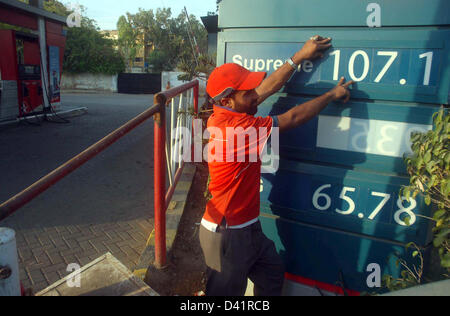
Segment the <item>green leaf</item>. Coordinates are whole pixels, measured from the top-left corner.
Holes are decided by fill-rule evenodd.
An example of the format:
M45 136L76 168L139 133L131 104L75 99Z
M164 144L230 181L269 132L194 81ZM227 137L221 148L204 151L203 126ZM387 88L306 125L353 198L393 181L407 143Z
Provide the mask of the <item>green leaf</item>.
M438 220L440 220L446 213L446 211L444 210L439 210L435 212L433 218L433 219Z
M446 253L448 254L444 255L441 261L441 265L445 268L450 268L450 253Z
M408 226L412 226L410 225L411 221L411 217L407 216L406 216L405 217L403 220L407 227Z
M432 157L431 152L429 152L429 151L425 153L423 160L425 163L426 164L428 164L430 162L431 158Z
M439 247L445 240L446 239L448 234L450 234L450 229L447 229L443 231L436 235L433 241L433 243L435 247Z
M448 164L450 163L450 152L448 153L447 153L444 159L445 163Z
M411 195L410 189L409 187L405 187L403 191L403 195L409 202Z
M424 200L425 200L426 205L429 206L431 203L431 199L430 195L426 195Z
M430 175L432 175L434 171L435 163L434 161L429 161L426 165L426 169Z
M418 251L414 251L412 255L413 258L414 256L414 258L420 253Z
M448 197L450 194L450 180L447 179L446 182L444 190L443 189L444 193L443 191L445 197Z

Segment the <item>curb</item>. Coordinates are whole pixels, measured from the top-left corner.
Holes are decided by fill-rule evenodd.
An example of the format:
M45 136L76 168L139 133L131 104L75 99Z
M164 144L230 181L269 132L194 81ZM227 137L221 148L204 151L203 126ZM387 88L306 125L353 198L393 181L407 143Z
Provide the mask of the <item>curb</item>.
M186 164L183 170L182 175L175 191L166 214L166 250L169 258L170 251L177 235L178 227L186 205L187 199L196 171L195 165L191 164ZM154 229L148 239L145 250L142 253L138 263L133 272L134 275L142 280L144 280L147 274L148 270L157 270L154 266L155 254L155 248Z
M58 116L64 118L69 118L83 115L87 113L89 108L85 107L81 107L79 108L73 108L73 109L56 112L56 116L54 113L48 114L46 114L46 116L52 118ZM17 118L19 119L17 119L8 121L0 122L0 126L5 126L14 124L18 123L24 119ZM38 114L38 115L27 117L27 119L38 118L40 118L44 117L44 114Z
M61 94L115 94L119 93L117 91L103 90L92 90L74 89L66 89L68 90L63 90L62 89Z

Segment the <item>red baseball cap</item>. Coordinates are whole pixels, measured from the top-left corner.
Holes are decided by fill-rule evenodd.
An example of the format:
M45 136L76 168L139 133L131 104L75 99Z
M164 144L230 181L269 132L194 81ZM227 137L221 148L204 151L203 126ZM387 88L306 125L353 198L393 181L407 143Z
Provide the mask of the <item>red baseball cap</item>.
M237 64L233 63L228 63L216 68L212 73L209 78L207 86L207 94L217 102L231 94L234 91L245 91L254 89L260 85L267 75L265 72L252 72Z

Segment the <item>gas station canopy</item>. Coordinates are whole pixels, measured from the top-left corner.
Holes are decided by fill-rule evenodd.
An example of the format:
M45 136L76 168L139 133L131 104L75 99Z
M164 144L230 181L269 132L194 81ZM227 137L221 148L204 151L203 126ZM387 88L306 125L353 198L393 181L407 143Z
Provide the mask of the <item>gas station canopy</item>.
M2 16L1 22L7 23L12 25L16 25L29 28L34 30L38 30L38 25L36 17L42 17L50 21L54 22L58 22L64 24L66 23L66 17L65 17L52 13L40 8L32 6L22 2L14 0L0 0L0 16Z

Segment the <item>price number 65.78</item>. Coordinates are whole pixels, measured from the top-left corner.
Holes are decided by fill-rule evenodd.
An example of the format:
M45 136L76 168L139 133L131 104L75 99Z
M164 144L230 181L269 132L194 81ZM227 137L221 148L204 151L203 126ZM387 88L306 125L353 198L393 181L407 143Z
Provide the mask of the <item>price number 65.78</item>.
M416 216L413 211L417 205L416 199L409 198L409 207L405 207L403 203L407 201L407 199L401 196L397 201L398 210L394 214L394 219L396 223L402 226L406 226L413 225L416 221ZM326 193L324 191L331 188L332 184L325 184L316 190L313 196L312 202L315 209L322 211L328 210L332 204L332 198ZM353 192L356 192L356 188L348 187L344 187L341 192L339 198L348 203L348 208L343 210L336 208L335 212L342 215L350 215L354 213L356 209L356 205L352 198L346 194ZM371 191L371 197L383 198L367 218L370 220L374 220L391 198L391 194ZM357 216L364 219L364 214L361 213ZM410 218L408 222L402 219L406 217Z

